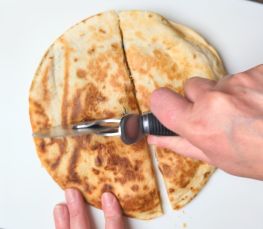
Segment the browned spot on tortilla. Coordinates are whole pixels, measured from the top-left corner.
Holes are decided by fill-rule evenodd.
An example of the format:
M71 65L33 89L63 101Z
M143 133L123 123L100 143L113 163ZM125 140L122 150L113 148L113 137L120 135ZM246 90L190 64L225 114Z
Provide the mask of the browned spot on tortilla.
M141 74L146 74L148 75L151 70L151 69L156 68L162 75L162 77L166 77L171 80L179 80L184 78L184 77L181 72L178 71L177 65L176 61L169 56L169 55L162 51L158 49L153 50L153 51L152 55L145 54L141 52L139 48L135 46L131 46L127 51L127 56L129 63L130 68L135 71ZM188 73L183 72L186 74Z
M175 190L176 189L170 188L169 188L168 192L171 193L173 193Z
M147 211L153 209L160 204L159 203L158 201L152 201L154 200L158 200L158 193L154 190L146 194L142 195L137 195L136 197L124 196L123 201L121 201L122 208L126 210L127 211L131 211L142 212Z
M98 168L99 167L101 166L103 161L101 157L100 156L99 154L95 159L95 164Z
M119 81L118 76L117 74L112 74L111 77L110 85L114 88L120 90L122 87L122 82Z
M177 186L181 188L184 188L188 185L195 175L198 169L202 162L186 157L184 157L173 152L167 149L157 148L157 151L159 160L159 167L164 176L171 182L175 184ZM162 157L159 157L161 153L166 156ZM167 160L170 156L173 160Z
M205 172L203 176L206 180L207 179L211 173L210 171L206 172Z
M174 206L174 209L180 209L182 206L178 204Z
M186 36L181 30L176 28L176 27L172 25L168 22L176 33L182 38L186 40L188 40Z
M99 105L103 102L107 101L107 99L98 89L94 84L90 83L88 83L85 88L86 90L85 97L84 102L85 100L85 108L86 112L88 111L92 111L96 110L98 105Z
M100 174L100 171L94 168L92 168L92 172L96 175Z
M91 150L95 150L99 153L98 154L95 160L95 165L101 166L102 162L102 157L104 161L105 159L105 165L104 169L108 171L115 172L118 174L116 178L115 176L115 181L123 184L127 182L128 181L135 180L139 181L144 179L144 177L141 171L138 168L136 172L135 168L136 166L139 168L140 161L138 159L138 163L132 164L128 157L122 156L116 154L116 143L112 141L108 141L103 144L98 142L91 147Z
M104 184L101 190L101 193L107 192L111 192L113 189L113 187L109 184Z
M70 48L68 44L64 38L62 37L61 36L60 40L63 45L64 49L64 85L63 92L62 105L61 109L63 110L61 111L62 117L62 126L64 126L68 124L67 116L68 108L67 110L68 104L68 100L67 102L68 96L68 88L69 72L70 64L69 62Z
M143 161L141 160L135 160L135 164L134 169L136 171L140 170L141 166L142 168Z
M77 136L75 136L71 137L75 140L76 149L77 148L80 150L87 150L87 148L91 140L92 136L93 135L81 135Z
M35 132L41 130L41 129L45 129L51 127L51 124L49 119L46 113L44 108L41 104L37 102L32 99L29 100L30 108L30 119L33 131Z
M78 58L76 56L74 59L74 62L77 62L78 60Z
M111 118L115 117L115 113L108 110L105 110L102 112L105 117L107 118Z
M86 77L87 73L84 69L79 68L76 73L77 77L81 78L82 79Z
M118 49L119 45L116 43L112 43L111 46L113 49Z
M114 148L111 152L110 150L110 154L107 160L107 164L106 169L113 170L116 168L125 169L132 168L132 165L129 159L125 157L122 157L116 154L112 154L116 152L112 151L114 150Z
M143 35L140 31L136 31L135 34L136 37L142 40L144 40L145 39Z
M48 88L49 88L48 85L48 81L49 73L48 75L50 66L49 64L45 69L41 80L43 91L43 100L46 101L50 100L50 98Z
M47 152L46 151L46 144L44 139L40 139L38 143L37 142L38 152L43 153Z
M59 149L59 152L57 158L53 161L52 162L51 166L50 164L51 170L55 170L58 167L63 156L66 152L67 145L67 141L63 138L64 139L51 139L50 145L55 144L57 144Z
M193 59L196 59L196 54L193 54Z
M86 120L87 121L92 119L89 117L93 117L96 115L97 119L105 117L98 117L98 113L102 112L98 112L98 108L101 104L102 103L107 101L107 99L97 88L93 83L88 83L82 88L76 90L73 98L71 106L72 106L71 120L69 121L73 122L82 121Z
M131 188L132 191L137 192L139 190L139 186L135 184L136 185L132 185Z
M151 18L152 16L152 14L148 14L148 17Z
M128 101L129 108L132 110L138 110L137 103L135 98L133 94L133 88L131 84L127 85L125 85L125 91Z
M136 143L131 145L132 149L135 151L140 151L146 148L146 143L145 139L142 139Z
M173 176L173 172L171 168L172 167L164 163L161 163L160 166L160 168L165 177L172 177Z
M146 185L144 185L143 188L144 191L148 190L150 188Z
M71 122L74 123L78 121L81 121L82 118L81 113L82 107L80 98L81 92L82 91L77 89L75 92L75 95L72 101L72 109L71 118Z
M105 34L106 32L104 29L100 28L99 31L100 32Z
M90 185L87 183L83 183L84 189L86 193L91 194L92 192Z
M94 45L92 48L88 49L87 53L88 51L88 54L93 54L95 52L96 48Z
M69 162L68 171L68 180L75 183L80 183L81 181L80 177L79 176L79 175L76 170L78 162L78 160L80 156L80 152L78 147L76 147L73 151Z

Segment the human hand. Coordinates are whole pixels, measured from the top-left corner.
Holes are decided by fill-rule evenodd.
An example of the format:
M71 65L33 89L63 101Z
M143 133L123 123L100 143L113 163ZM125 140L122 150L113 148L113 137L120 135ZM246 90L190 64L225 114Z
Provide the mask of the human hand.
M179 134L181 137L166 137L148 136L148 142L158 146L168 148L180 154L201 160L214 165L234 175L249 177L259 179L263 179L263 64L249 70L230 76L226 76L217 82L197 77L187 80L184 86L185 97L179 95L167 89L159 89L154 92L151 97L151 110L162 123L168 128Z
M54 213L55 229L91 229L90 217L89 217L84 200L81 194L78 190L74 189L67 189L65 192L66 203L57 204L54 209ZM102 198L102 208L104 213L105 221L105 229L124 229L124 223L120 206L116 197L111 193L103 193Z

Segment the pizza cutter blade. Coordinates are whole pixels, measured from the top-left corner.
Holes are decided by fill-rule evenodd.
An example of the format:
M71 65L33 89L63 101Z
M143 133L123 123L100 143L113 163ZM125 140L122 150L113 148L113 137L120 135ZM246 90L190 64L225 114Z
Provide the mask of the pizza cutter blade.
M147 134L157 135L162 136L173 136L178 135L164 126L158 121L158 119L151 113L145 113L141 115L137 114L128 114L120 118L116 118L96 120L87 122L83 122L75 124L70 125L65 127L61 126L54 127L49 129L40 130L39 132L33 133L33 137L38 138L52 138L68 136L73 136L93 134L104 136L120 136L121 140L126 144L132 144L137 142Z

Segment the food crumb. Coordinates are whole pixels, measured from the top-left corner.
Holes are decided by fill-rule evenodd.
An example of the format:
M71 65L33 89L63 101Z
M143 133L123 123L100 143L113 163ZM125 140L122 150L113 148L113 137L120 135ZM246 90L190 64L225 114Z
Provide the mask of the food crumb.
M186 228L187 227L187 223L184 222L182 225L182 228Z

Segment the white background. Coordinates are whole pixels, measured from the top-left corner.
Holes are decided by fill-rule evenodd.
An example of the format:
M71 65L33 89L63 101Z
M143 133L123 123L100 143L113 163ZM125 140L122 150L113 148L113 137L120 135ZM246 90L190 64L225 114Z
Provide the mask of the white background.
M156 1L138 0L119 0L93 1L89 0L59 1L52 0L38 1L24 1L0 0L0 135L0 228L11 229L44 229L53 228L52 207L58 202L63 201L63 193L41 166L34 150L31 134L28 111L28 91L33 75L44 52L51 42L73 24L89 16L108 9L142 9L155 11L177 22L182 23L195 29L211 42L221 54L230 73L241 71L258 64L263 63L263 5L240 0L203 1L205 0L192 1L160 0ZM217 171L200 195L181 211L175 212L171 210L163 189L165 215L155 220L147 221L129 220L130 228L184 228L183 223L189 229L245 229L249 228L258 229L263 229L263 182L230 176L221 171ZM101 211L92 209L98 228L103 228L103 219Z

